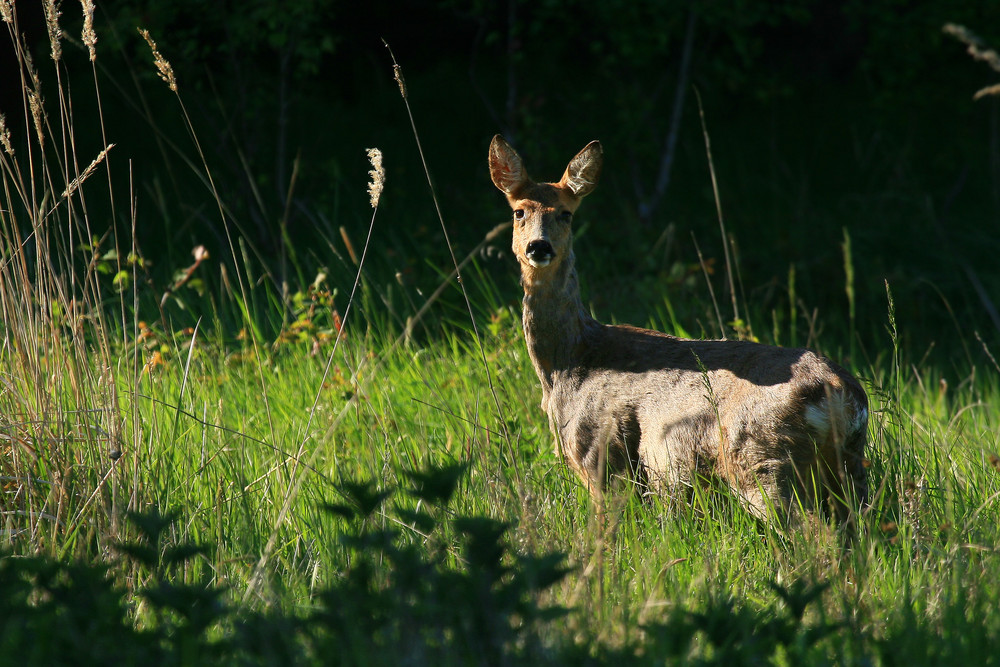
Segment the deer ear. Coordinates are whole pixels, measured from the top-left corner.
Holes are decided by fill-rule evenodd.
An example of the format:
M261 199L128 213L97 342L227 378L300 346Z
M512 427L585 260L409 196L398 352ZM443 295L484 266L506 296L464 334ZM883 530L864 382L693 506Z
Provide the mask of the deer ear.
M509 196L514 196L529 180L521 158L513 148L498 134L492 140L489 151L489 165L492 180L496 187Z
M595 140L591 142L571 160L560 182L561 185L570 189L576 197L582 198L594 190L599 180L603 158L603 150L600 142Z

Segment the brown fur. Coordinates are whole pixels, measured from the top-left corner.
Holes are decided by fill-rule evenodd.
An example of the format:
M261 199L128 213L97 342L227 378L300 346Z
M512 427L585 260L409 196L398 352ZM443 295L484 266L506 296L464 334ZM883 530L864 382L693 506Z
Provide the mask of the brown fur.
M602 325L587 314L581 302L572 246L571 217L584 197L596 187L603 157L600 143L592 142L572 160L558 183L536 183L529 178L519 155L498 135L490 146L489 161L492 179L515 211L513 249L520 264L524 298L523 326L528 351L542 386L542 404L564 457L599 502L610 476L625 476L647 492L670 497L682 494L701 481L712 478L728 485L755 516L788 520L799 501L809 508L826 507L841 521L868 495L863 459L867 427L867 396L857 380L839 366L809 350L782 348L748 342L688 340L634 327ZM552 250L552 257L533 262L527 250L532 241Z

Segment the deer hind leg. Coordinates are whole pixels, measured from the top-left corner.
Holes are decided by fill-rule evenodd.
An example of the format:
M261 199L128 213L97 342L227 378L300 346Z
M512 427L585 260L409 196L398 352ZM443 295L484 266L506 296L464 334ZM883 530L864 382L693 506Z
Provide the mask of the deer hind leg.
M743 506L754 516L765 523L776 523L783 526L793 522L797 516L798 505L793 482L795 467L789 459L767 459L755 464L753 471L735 484L734 489Z
M844 499L840 491L843 469L830 464L826 453L811 442L784 441L780 445L776 443L762 445L758 442L747 442L744 449L757 455L728 478L745 507L757 518L787 527L799 524L805 513L812 514L818 510L830 511L837 520L842 520L841 504L836 506L830 501L831 495Z
M818 462L819 474L822 483L821 492L821 509L841 524L851 522L857 511L866 505L868 492L863 452L867 434L862 432L856 434L845 443L843 447L828 446L822 451Z
M812 445L809 449L800 449L797 456L789 455L759 462L737 490L744 505L752 514L762 520L774 522L785 527L800 525L807 515L813 519L824 516L834 519L839 524L846 524L852 516L858 497L853 478L845 469L842 458Z

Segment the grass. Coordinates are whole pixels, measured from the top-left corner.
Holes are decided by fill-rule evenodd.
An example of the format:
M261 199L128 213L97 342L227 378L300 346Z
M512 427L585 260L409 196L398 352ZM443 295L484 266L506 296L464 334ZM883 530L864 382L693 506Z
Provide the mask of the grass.
M43 661L84 649L101 658L148 656L189 664L211 660L319 662L336 649L343 663L526 663L681 662L996 664L1000 642L1000 520L1000 390L997 366L969 367L953 385L902 346L889 291L884 347L855 369L866 382L873 402L869 452L872 499L859 540L847 549L825 526L786 536L761 527L724 493L699 495L692 507L614 499L611 535L601 530L584 489L555 454L517 318L473 261L463 269L481 345L463 308L440 315L441 328L419 340L401 335L418 307L360 273L359 289L342 320L333 289L321 279L287 297L233 244L234 273L215 276L186 259L162 307L147 292L131 231L142 222L132 209L128 226L95 244L88 198L115 196L107 167L114 149L96 159L77 152L66 84L58 79L56 112L37 105L27 131L0 154L4 191L0 288L4 338L0 353L0 510L2 517L0 655L31 655ZM34 65L22 59L26 108L37 91ZM775 335L795 339L794 308L790 330L774 320ZM845 234L845 264L851 266L850 237ZM56 638L38 643L30 631ZM962 346L986 347L966 336ZM379 243L377 209L372 244Z

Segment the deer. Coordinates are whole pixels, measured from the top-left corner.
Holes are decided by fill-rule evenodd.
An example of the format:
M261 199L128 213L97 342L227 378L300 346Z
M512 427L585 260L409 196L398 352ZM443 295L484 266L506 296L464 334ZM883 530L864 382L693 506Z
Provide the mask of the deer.
M868 397L858 380L839 365L808 349L772 346L749 341L688 339L627 325L607 325L594 320L582 303L573 248L573 218L583 198L595 190L602 170L603 150L599 141L589 143L570 161L558 183L536 182L530 178L520 155L498 134L489 147L489 168L493 183L506 197L513 212L513 247L524 292L522 324L527 351L541 385L541 405L556 441L556 450L582 480L600 510L610 481L625 480L643 497L692 498L695 488L728 487L748 511L763 522L786 527L799 523L804 511L845 524L866 501L868 492L864 454L867 439Z

